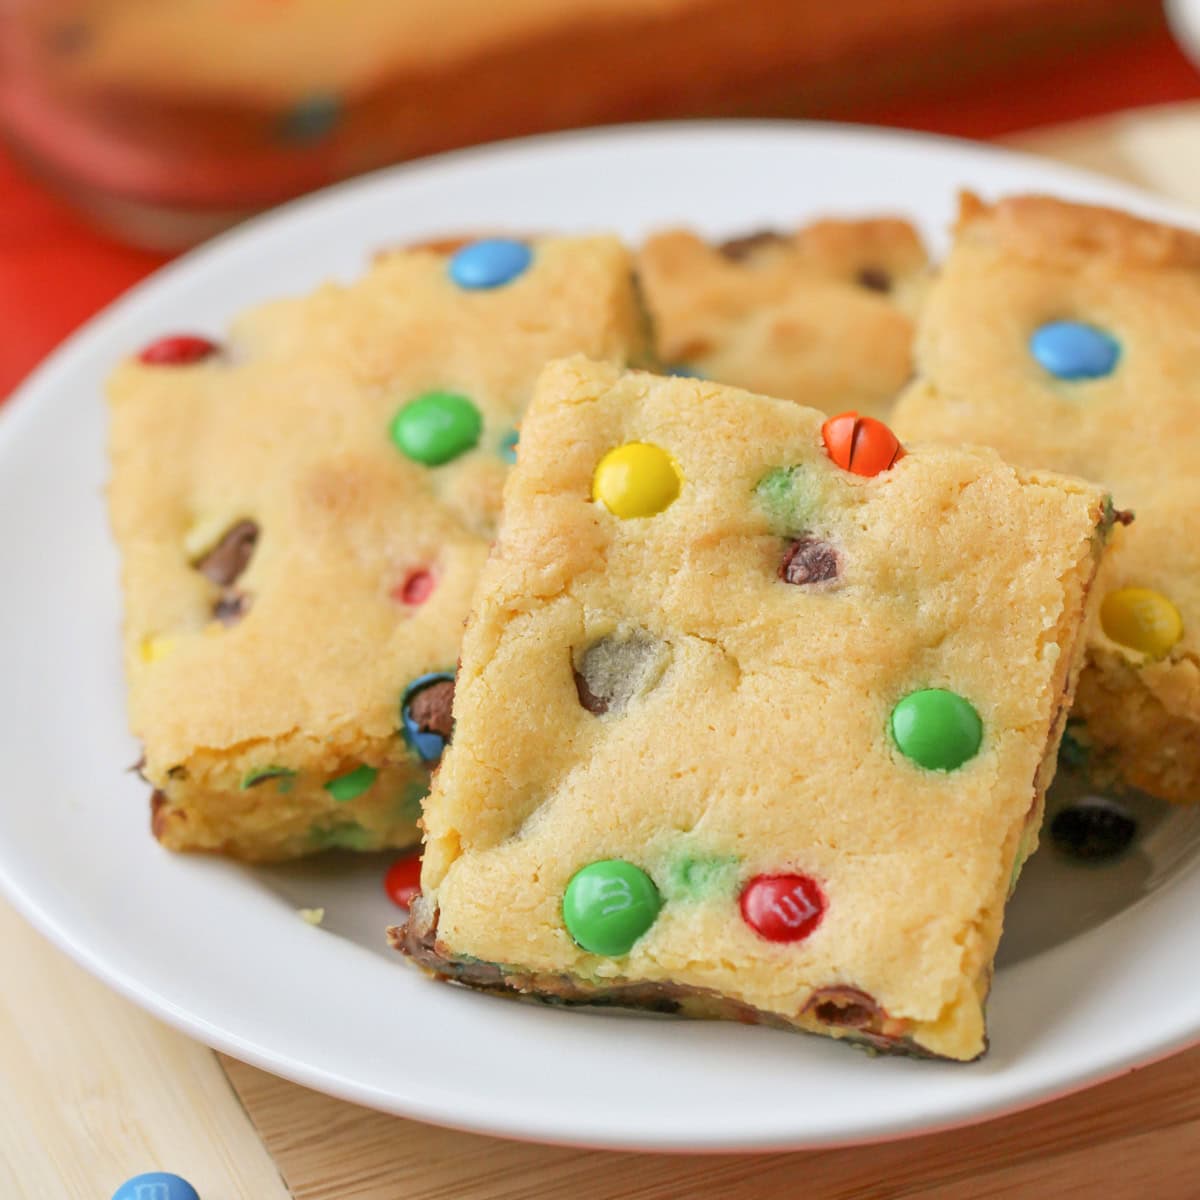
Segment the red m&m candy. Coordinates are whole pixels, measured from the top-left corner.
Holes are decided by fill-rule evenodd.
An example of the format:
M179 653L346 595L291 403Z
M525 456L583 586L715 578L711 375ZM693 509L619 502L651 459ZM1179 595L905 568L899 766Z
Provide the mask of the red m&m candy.
M838 466L857 475L872 477L891 467L904 453L903 448L894 433L882 422L870 417L861 417L855 412L848 412L828 419L822 426L822 437L829 457Z
M384 877L384 889L390 899L399 907L408 909L413 901L420 893L421 856L418 852L394 861Z
M218 345L209 339L195 335L172 335L160 339L145 347L138 356L141 362L148 365L186 365L195 363L218 353L219 349Z
M393 589L392 595L397 601L410 606L418 606L426 602L434 590L436 582L432 572L425 569L418 569L409 573L402 582Z
M821 922L826 908L826 901L820 886L810 876L797 874L757 875L744 888L740 897L740 908L744 921L762 937L772 942L798 942L810 936Z

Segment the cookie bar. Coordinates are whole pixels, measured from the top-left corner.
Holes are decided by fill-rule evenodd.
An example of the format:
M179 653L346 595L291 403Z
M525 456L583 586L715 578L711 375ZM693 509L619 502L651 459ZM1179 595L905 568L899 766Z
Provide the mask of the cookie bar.
M1137 519L1118 539L1097 586L1103 595L1071 726L1072 747L1102 784L1118 780L1174 801L1200 801L1200 430L1196 417L1195 380L1200 377L1200 236L1111 211L1030 196L1007 199L991 207L968 195L962 202L954 247L928 298L917 338L918 378L900 403L895 419L901 436L984 442L1015 463L1076 473L1101 481Z
M548 366L524 425L521 463L508 482L500 538L482 576L464 646L455 703L456 737L427 804L423 891L393 943L432 973L478 986L569 1002L608 1002L794 1027L913 1053L972 1059L985 1049L983 1009L1009 887L1035 841L1081 654L1087 593L1110 520L1102 489L1078 480L1010 468L992 451L920 445L904 450L883 423L849 413L827 421L815 410L698 380L625 373L576 358Z
M131 727L145 748L141 772L153 787L153 832L170 849L214 850L253 860L289 858L331 846L365 849L414 843L422 798L450 731L450 692L469 598L490 541L522 411L546 358L581 350L620 363L639 349L642 327L628 252L612 238L474 242L450 256L421 252L388 254L361 281L266 305L237 321L225 346L188 336L165 338L118 368L111 382L111 517L123 559L126 656Z
M686 231L669 231L650 238L638 255L639 276L654 325L658 358L676 370L790 399L834 413L852 407L867 415L885 416L893 398L910 379L913 320L925 282L927 259L917 232L904 220L882 219L822 220L791 234L764 232L713 245Z

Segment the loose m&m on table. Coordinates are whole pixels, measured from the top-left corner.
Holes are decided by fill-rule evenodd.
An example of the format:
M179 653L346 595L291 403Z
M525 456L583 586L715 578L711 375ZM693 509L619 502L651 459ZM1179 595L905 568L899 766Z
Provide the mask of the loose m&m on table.
M113 1194L112 1200L202 1200L194 1187L180 1176L167 1172L154 1171L135 1176L121 1184Z

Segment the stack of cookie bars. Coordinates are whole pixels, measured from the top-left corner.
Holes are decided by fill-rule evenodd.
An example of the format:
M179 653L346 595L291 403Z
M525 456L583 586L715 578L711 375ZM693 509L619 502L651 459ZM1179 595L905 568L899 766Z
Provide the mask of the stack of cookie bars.
M658 234L633 255L611 237L490 239L386 253L360 282L265 306L238 321L224 341L170 335L120 366L111 383L113 524L122 551L131 724L142 742L154 833L165 846L270 861L317 851L425 847L420 886L392 943L438 978L568 1003L610 1003L798 1028L881 1049L970 1061L986 1049L984 1010L1007 899L1037 839L1063 733L1104 786L1133 786L1175 801L1200 796L1199 541L1191 537L1200 491L1190 385L1200 374L1200 237L1119 214L1032 196L986 204L966 195L949 258L934 273L915 230L900 220L833 221L711 245L684 230Z

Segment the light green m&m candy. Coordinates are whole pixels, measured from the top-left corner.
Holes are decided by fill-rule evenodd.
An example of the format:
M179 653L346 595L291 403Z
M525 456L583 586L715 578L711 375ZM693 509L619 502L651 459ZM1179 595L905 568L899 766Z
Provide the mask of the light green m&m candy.
M364 764L353 770L328 781L323 787L337 803L346 803L365 793L373 784L378 775L377 769Z
M916 691L906 696L895 705L891 717L891 730L897 746L906 757L927 769L947 771L957 769L977 754L982 742L983 726L976 709L964 698L951 691L933 688Z
M646 872L625 860L611 859L594 862L583 868L572 877L564 894L562 910L567 930L578 945L589 952L610 957L626 955L634 944L653 924L662 906L657 888Z
M482 418L478 409L466 396L446 391L432 391L419 396L400 409L393 419L390 430L392 439L398 449L410 459L428 466L441 466L476 447L482 431Z

